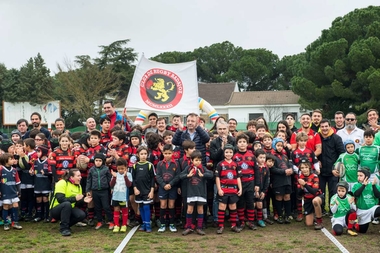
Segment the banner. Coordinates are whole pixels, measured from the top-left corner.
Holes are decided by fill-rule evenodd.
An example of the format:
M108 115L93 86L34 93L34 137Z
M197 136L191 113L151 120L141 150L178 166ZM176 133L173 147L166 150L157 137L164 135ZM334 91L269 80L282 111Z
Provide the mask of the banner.
M133 108L151 111L161 111L174 114L185 115L192 112L199 113L198 100L198 87L196 67L196 61L174 64L165 64L149 60L142 56L141 60L136 68L125 106L126 109Z

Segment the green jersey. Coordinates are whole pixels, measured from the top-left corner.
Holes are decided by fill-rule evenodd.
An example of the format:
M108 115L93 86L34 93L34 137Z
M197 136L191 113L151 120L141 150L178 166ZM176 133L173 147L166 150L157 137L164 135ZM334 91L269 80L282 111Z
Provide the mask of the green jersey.
M350 154L346 152L347 153L342 153L337 160L336 163L339 162L343 163L343 164L345 168L345 174L342 178L342 180L350 183L354 183L357 182L357 174L359 162L359 155L355 153Z
M372 184L368 183L370 184L367 184L362 193L359 197L356 198L356 204L357 208L363 210L367 210L371 208L379 203L379 199L375 197L374 193L372 189ZM362 183L359 183L359 182L355 184L352 189L353 193L355 193L362 185ZM375 185L378 190L380 191L380 186L376 185Z
M333 217L336 218L344 217L351 209L355 210L356 209L354 204L350 204L350 201L353 197L350 195L348 193L344 199L342 199L337 195L339 194L334 194L336 195L333 195L330 201L330 208L333 213ZM338 203L338 204L336 203L337 201Z
M359 155L360 162L360 166L363 167L365 166L369 168L372 175L378 171L379 156L380 152L380 146L371 145L369 146L362 146L358 148L357 148L355 152Z

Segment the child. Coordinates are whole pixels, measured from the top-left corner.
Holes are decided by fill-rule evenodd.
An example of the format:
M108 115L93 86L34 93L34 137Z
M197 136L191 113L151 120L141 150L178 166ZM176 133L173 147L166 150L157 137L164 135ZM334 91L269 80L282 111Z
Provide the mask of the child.
M7 231L10 229L10 221L8 220L8 216L11 216L14 223L13 228L18 230L22 229L18 222L18 204L19 200L18 196L20 192L20 184L21 182L16 169L12 167L15 162L14 156L8 153L0 154L0 184L1 200L3 204L2 216L4 223L4 230Z
M333 232L334 234L340 236L343 232L343 228L347 227L347 233L355 237L358 234L352 230L356 219L356 207L354 201L356 200L348 193L349 185L346 181L342 181L337 183L337 193L332 196L330 203L330 208L333 215L331 220Z
M102 118L101 117L99 124L100 122L101 130L101 134L100 141L99 141L102 146L107 147L107 145L111 140L110 125L111 127L111 119L107 116Z
M305 223L308 227L314 224L314 214L315 212L316 223L314 227L315 230L319 230L323 228L322 221L322 204L324 200L324 196L319 186L319 179L316 174L312 173L310 161L303 159L300 162L299 167L301 171L298 181L298 197L300 200L303 196L304 201L304 205L303 205L305 217Z
M349 186L348 191L352 191L353 184L354 185L357 181L357 174L359 162L359 156L355 151L355 144L353 140L347 139L344 143L344 145L346 152L340 155L335 164L336 165L340 161L343 165L345 169L345 174L340 176L343 181L347 182ZM339 174L338 170L335 172Z
M217 234L222 234L224 229L224 225L225 211L228 203L230 212L231 230L238 233L242 230L236 226L237 219L237 215L236 204L239 199L239 197L242 194L241 173L237 168L237 164L232 160L234 147L230 144L226 144L224 148L224 153L225 159L217 164L215 172L216 179L216 183L218 194L219 207L218 214L218 225Z
M180 159L180 155L181 151L179 147L172 144L172 141L174 134L175 133L169 130L166 130L163 134L163 136L164 144L168 144L172 145L173 155L173 159L177 161Z
M357 214L358 222L355 226L355 230L360 233L366 233L369 227L370 222L375 218L380 216L380 206L378 205L380 196L380 188L377 184L376 176L371 184L369 180L371 175L369 168L365 167L361 167L358 171L358 182L354 185L352 190L355 198L356 198Z
M120 130L112 132L112 140L108 145L108 149L107 154L106 163L112 171L116 172L117 171L116 164L117 163L115 163L118 158L122 158L126 160L128 160L129 157L128 152L128 147L124 142L126 138L126 134L123 130Z
M177 186L179 167L178 163L172 158L173 152L171 144L166 144L163 149L164 160L160 161L156 167L156 178L158 186L158 196L160 200L160 221L161 225L157 232L165 232L166 228L165 222L166 224L165 216L167 208L169 208L169 228L171 232L178 232L174 224L175 216L175 208L174 204L177 197Z
M232 160L238 164L238 168L241 172L242 191L242 195L237 203L237 207L238 217L241 229L244 229L245 225L245 210L247 213L247 218L248 222L246 224L251 230L256 230L256 226L254 224L255 213L254 206L254 202L255 194L254 190L255 186L255 177L257 172L255 169L255 157L251 150L247 150L248 142L248 136L243 133L239 133L236 137L236 141L238 150L233 156ZM265 163L265 156L264 161Z
M371 176L370 174L369 181L372 182L377 174L378 177L379 158L380 148L379 146L377 146L373 145L375 132L371 129L368 129L364 131L364 144L358 148L357 148L355 152L359 155L359 162L361 167L366 167L370 170Z
M256 129L256 139L262 141L265 134L267 133L266 126L262 124L257 124Z
M262 149L268 154L272 154L273 152L272 147L272 143L273 139L271 135L269 133L265 133L262 139Z
M94 157L94 166L90 169L88 174L86 186L86 190L87 196L91 196L95 207L95 214L98 222L95 228L97 230L101 228L104 224L102 214L102 209L104 210L108 220L109 224L109 229L112 230L114 229L113 217L111 211L109 203L109 183L111 180L111 174L109 168L105 164L105 158L104 154L100 153L96 153Z
M279 217L276 221L280 224L290 224L291 207L290 196L292 190L291 187L291 175L293 174L292 163L288 158L283 152L284 143L283 139L279 138L274 138L272 144L274 154L273 154L276 158L275 165L271 169L270 173L271 175L273 191L275 195L274 209L278 212ZM285 218L283 221L282 215L282 211L284 207L285 211Z
M122 232L126 232L127 228L128 214L128 206L129 188L132 184L132 177L131 173L127 172L127 161L122 158L117 158L116 163L117 173L112 172L112 179L110 183L110 187L113 188L112 197L112 205L114 208L114 212L113 219L115 225L113 231L115 233ZM120 208L122 212L122 226L120 227L119 221L120 219Z
M47 156L49 151L48 146L42 145L37 148L37 152L38 158L34 163L35 180L35 184L34 193L36 197L36 214L33 222L38 222L42 220L45 222L49 222L49 192L50 194L52 189L51 174L51 170L48 164Z
M192 232L192 223L194 207L196 206L197 212L197 225L196 232L200 235L205 235L205 232L203 230L204 206L207 202L207 188L206 183L208 179L212 178L212 172L206 169L202 164L202 155L200 151L195 150L191 155L192 165L188 166L180 175L180 177L183 181L187 181L187 205L186 222L185 229L181 235L187 235ZM235 208L235 215L236 213L236 206Z
M270 212L270 208L271 199L273 204L275 200L275 196L273 193L271 186L271 182L270 171L273 166L274 166L276 158L272 155L270 155L266 154L266 160L265 164L268 171L268 178L269 182L267 190L265 193L266 194L264 203L263 204L263 216L264 222L268 224L273 225L274 223L270 218L269 220ZM256 153L254 154L258 156L260 153L261 151L258 151L259 153Z
M24 139L24 147L16 150L16 151L19 156L19 166L21 169L20 177L21 181L21 218L26 221L30 221L34 218L32 218L35 201L34 190L34 170L33 172L34 164L34 160L38 159L37 154L35 151L36 143L35 145L35 140L31 138Z
M255 142L254 140L252 147L253 145L253 150L254 152L259 149L262 149L262 143L260 141L256 140Z
M11 133L11 137L12 143L16 144L19 139L20 141L21 137L21 132L20 134L19 130L15 129L17 130L13 130Z
M139 208L143 223L139 229L141 231L145 231L149 233L152 231L150 221L150 203L152 203L155 183L154 178L154 168L153 164L147 161L148 155L148 149L142 145L137 151L140 161L133 165L132 175L133 181L133 185L135 197L135 202L139 204Z
M54 151L50 153L48 160L49 164L51 168L54 183L58 182L62 177L65 171L75 167L75 158L74 153L75 152L70 149L70 144L72 140L70 136L67 134L63 134L58 138L59 143L59 147L54 150Z
M262 149L255 151L256 162L255 171L255 187L254 192L255 190L254 196L255 204L257 211L257 220L258 220L257 224L261 227L266 227L265 223L263 220L263 206L264 208L263 202L265 198L269 185L269 170L267 166L266 165L266 159L267 155ZM273 224L273 222L269 221L268 224ZM267 219L267 217L264 218Z

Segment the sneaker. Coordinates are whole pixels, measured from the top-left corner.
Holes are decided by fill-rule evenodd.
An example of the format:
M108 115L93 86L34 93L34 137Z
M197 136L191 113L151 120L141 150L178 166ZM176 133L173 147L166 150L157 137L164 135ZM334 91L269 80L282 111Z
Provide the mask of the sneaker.
M147 233L151 233L152 232L152 228L150 223L147 223L145 226L145 230Z
M64 236L70 236L71 235L71 231L67 229L62 231L61 230L61 235Z
M354 231L349 229L348 231L347 229L347 233L352 236L357 236L358 234Z
M262 220L260 220L257 222L258 226L259 226L263 228L267 226L266 225L264 221Z
M80 227L86 227L87 225L87 224L83 222L79 222L75 224L75 226Z
M141 224L139 228L139 231L145 231L146 229L146 224L144 223L145 224Z
M224 229L224 227L218 227L217 231L215 232L218 234L222 234Z
M276 221L277 221L279 217L278 214L276 214L273 216L273 220Z
M21 224L20 226L18 222L15 222L12 226L14 229L21 230L22 228Z
M257 230L257 228L253 222L247 222L246 224L249 229L253 230Z
M52 223L56 223L58 221L56 219L52 218L51 218L50 222Z
M120 231L121 232L126 232L127 230L127 226L125 225L123 226L121 226ZM115 227L116 227L116 226L115 225ZM114 227L114 229L115 229L115 228Z
M10 230L10 228L9 224L4 224L4 231L6 231Z
M30 216L25 216L24 221L27 222L31 221L34 219Z
M189 228L186 228L182 233L183 236L185 236L193 232L193 230Z
M95 225L95 221L93 219L89 219L88 222L89 227L90 226L94 226Z
M109 225L108 229L109 227L109 230L113 230L115 225L113 224L115 223L111 222L107 225Z
M47 218L43 220L43 223L47 223L51 222L49 218Z
M98 222L95 228L97 231L99 229L103 226L103 222Z
M115 227L114 225L113 232L114 233L118 233L120 231L120 227L116 225Z
M282 217L280 215L276 221L278 224L283 224L284 222Z
M292 215L288 216L289 220L293 220L294 219Z
M232 226L231 229L233 231L237 233L240 233L241 232L241 228L240 228L236 226Z
M377 225L380 223L379 219L377 218L375 218L372 222L372 224Z
M169 227L170 231L174 233L178 231L177 230L174 224L170 224Z
M287 215L284 220L285 225L286 224L290 224L291 222L291 220Z
M32 220L35 222L40 222L42 219L43 218L37 217Z
M321 230L323 227L322 223L317 223L314 225L314 229L317 230Z
M134 227L140 225L140 223L136 220L132 220L134 221L129 221L131 222L127 225L130 227Z
M165 232L166 228L166 226L165 225L161 225L159 229L158 230L159 233L161 233Z
M204 229L198 228L197 227L196 232L197 234L202 235L202 236L206 234L203 230Z
M268 218L267 218L263 220L266 221L264 222L270 225L273 225L275 223L273 221Z
M329 214L327 211L323 210L322 215L323 216L328 216Z
M298 214L296 220L297 222L301 222L303 219L303 214Z
M239 227L242 231L245 227L245 222L244 221L242 222L241 223Z

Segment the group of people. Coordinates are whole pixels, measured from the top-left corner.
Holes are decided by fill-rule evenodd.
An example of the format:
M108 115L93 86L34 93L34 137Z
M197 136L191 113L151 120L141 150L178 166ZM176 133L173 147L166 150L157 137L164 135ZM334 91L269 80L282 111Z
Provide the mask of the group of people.
M208 221L212 222L218 234L223 234L227 216L232 231L238 233L245 229L255 230L275 223L290 224L292 220L305 221L306 225L319 229L323 228L322 216L330 214L334 235L341 235L346 227L350 235L367 232L370 222L377 223L376 217L380 216L379 202L380 194L378 166L380 151L380 136L377 109L368 110L368 123L365 130L358 128L355 113L336 112L334 128L328 120L323 118L320 109L300 116L300 129L295 128L295 115L289 114L278 123L275 133L271 132L265 119L261 117L248 122L245 131L237 131L237 120L218 117L211 130L205 128L205 121L195 113L187 114L185 127L179 115L174 115L170 126L154 112L150 114L146 125L135 125L125 113L119 114L110 100L103 103L104 112L99 121L99 131L93 118L86 119L86 132L72 133L65 129L64 119L60 118L55 121L55 130L51 131L41 126L41 116L38 112L31 115L31 130L27 120L21 118L17 123L17 130L12 131L9 139L3 138L1 145L0 166L2 219L4 230L21 229L20 220L38 222L60 222L60 231L63 236L71 235L71 226L94 226L97 230L106 225L115 233L127 231L127 225L133 226L140 225L140 231L152 232L152 226L156 224L158 232L177 232L177 226L183 226L182 236L194 233L205 235L204 229Z

